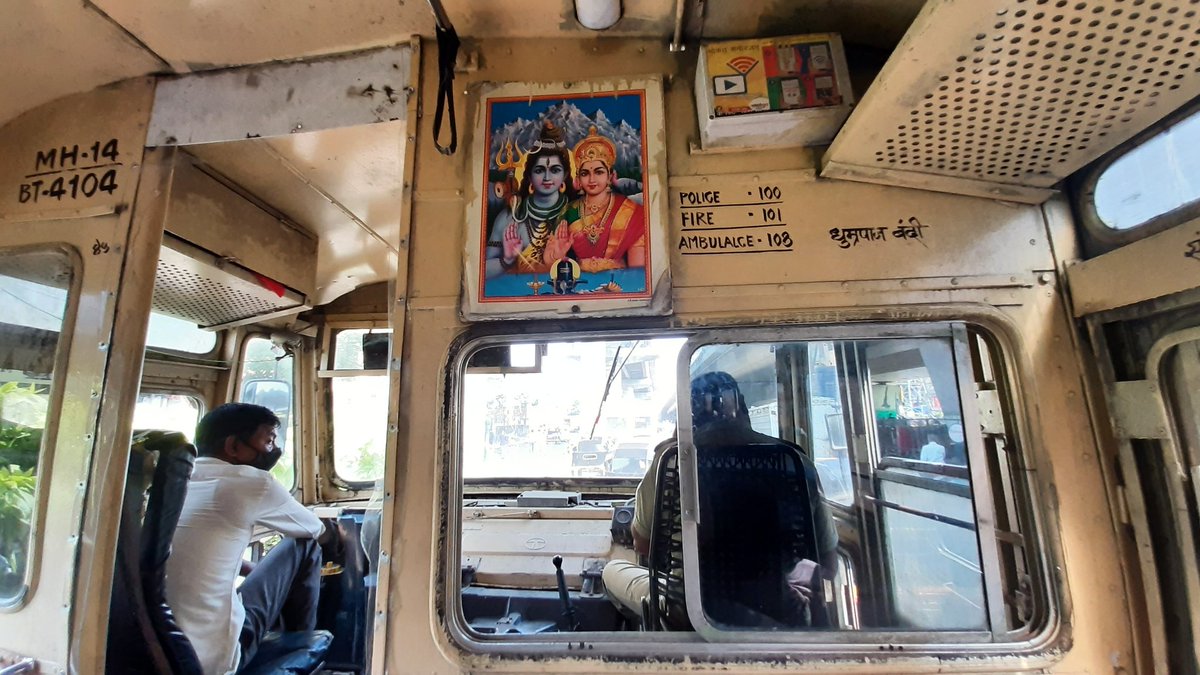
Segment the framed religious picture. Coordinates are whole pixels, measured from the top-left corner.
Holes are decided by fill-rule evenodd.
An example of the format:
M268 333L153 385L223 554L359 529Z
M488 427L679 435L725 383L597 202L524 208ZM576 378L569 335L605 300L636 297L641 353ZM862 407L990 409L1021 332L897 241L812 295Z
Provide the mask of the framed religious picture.
M661 80L649 79L540 84L518 83L485 86L480 90L471 158L473 195L465 218L468 226L463 314L466 319L525 317L665 314L670 311L670 281L666 226L665 155Z

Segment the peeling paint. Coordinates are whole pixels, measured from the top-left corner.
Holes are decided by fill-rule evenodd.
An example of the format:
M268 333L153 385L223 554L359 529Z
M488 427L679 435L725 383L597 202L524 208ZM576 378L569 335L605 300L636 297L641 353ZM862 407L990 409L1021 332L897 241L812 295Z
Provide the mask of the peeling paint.
M184 62L188 70L193 73L223 69L228 67L228 64L222 64L206 62L190 62Z

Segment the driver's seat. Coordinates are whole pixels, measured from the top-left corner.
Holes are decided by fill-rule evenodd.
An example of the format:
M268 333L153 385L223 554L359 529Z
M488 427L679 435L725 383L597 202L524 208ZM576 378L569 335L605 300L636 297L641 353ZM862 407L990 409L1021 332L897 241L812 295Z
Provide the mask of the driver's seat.
M111 600L106 668L107 673L143 673L200 675L202 671L195 650L175 620L165 595L166 565L197 451L180 432L140 431L134 434L124 495ZM292 675L310 675L322 665L333 636L325 630L308 633L287 633L269 637L261 643L254 659L240 673L284 673Z

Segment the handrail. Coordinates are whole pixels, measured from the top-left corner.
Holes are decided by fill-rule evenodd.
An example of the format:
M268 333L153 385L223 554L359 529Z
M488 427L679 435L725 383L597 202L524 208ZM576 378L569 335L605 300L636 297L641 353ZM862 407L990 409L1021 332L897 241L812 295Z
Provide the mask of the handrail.
M864 498L871 502L906 513L917 516L922 517L953 526L972 531L976 530L975 524L970 522L961 520L943 515L915 509L884 500L864 494Z

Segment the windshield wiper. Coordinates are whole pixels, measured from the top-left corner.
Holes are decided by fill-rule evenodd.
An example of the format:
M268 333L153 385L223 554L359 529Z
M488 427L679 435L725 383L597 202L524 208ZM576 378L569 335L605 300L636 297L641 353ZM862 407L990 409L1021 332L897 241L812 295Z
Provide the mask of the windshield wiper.
M600 403L589 434L589 440L594 439L594 433L602 414L602 409L611 389L611 385L620 369L622 369L635 349L640 344L640 341L635 341L618 368L617 364L617 360L620 356L621 347L618 346L613 358Z

